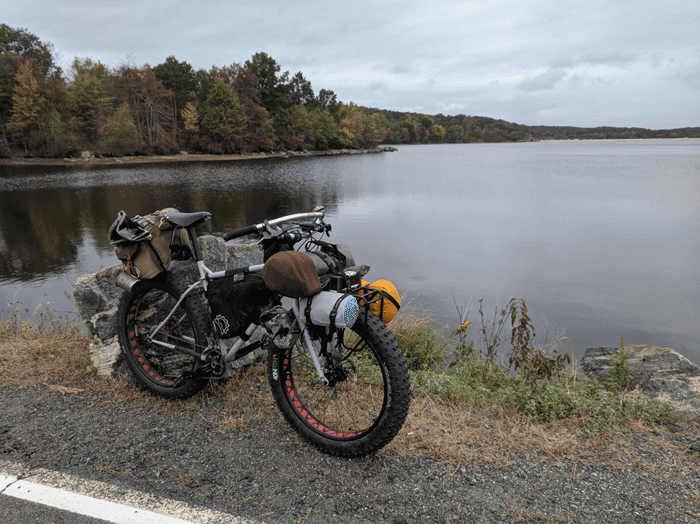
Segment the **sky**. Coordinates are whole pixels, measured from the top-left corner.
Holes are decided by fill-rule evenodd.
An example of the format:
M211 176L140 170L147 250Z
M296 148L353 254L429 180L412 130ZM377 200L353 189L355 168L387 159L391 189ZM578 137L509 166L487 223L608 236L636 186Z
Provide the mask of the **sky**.
M88 58L114 68L126 62L156 66L170 55L199 69L242 63L258 52L266 52L290 75L300 70L316 92L323 88L334 91L340 101L382 109L430 114L485 116L527 125L642 127L660 129L700 126L700 0L488 0L463 3L452 0L348 0L341 2L330 0L197 0L183 3L171 0L3 0L0 23L27 30L55 47L65 73L75 57Z

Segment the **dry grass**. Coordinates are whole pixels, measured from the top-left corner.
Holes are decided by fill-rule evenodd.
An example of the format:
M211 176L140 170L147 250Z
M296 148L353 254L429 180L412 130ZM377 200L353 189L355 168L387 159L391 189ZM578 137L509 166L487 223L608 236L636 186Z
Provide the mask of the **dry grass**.
M44 383L60 383L65 386L83 386L87 376L94 375L89 367L91 364L88 351L89 339L74 330L70 332L46 331L36 332L30 331L5 334L0 340L0 386L24 387Z
M663 453L671 460L677 461L680 468L693 467L694 461L676 439L668 439L669 432L664 426L655 426L650 437L650 427L639 421L625 423L625 432L605 432L595 438L584 437L581 431L584 427L583 420L556 421L547 425L488 404L466 403L452 403L414 396L406 423L398 435L386 448L386 452L415 457L435 457L457 464L485 461L500 465L506 465L522 459L535 460L571 458L577 461L604 462L619 468L648 470L652 467L645 464L644 453ZM167 417L177 417L183 414L206 419L221 431L238 431L265 420L282 421L269 390L264 365L257 365L226 381L212 383L194 398L183 401L171 401L155 397L141 390L127 372L111 378L97 376L89 358L89 338L74 332L58 332L44 331L6 334L0 340L0 388L45 386L55 395L94 393L105 395L104 405L119 404L148 409ZM571 473L572 482L576 481L576 470ZM522 515L533 521L536 515Z

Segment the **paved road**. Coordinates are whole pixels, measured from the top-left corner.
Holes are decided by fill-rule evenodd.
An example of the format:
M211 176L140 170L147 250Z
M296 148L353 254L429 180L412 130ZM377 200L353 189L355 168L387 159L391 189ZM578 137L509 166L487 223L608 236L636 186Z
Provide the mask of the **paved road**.
M42 523L47 524L260 524L227 514L115 486L102 482L87 480L65 474L42 469L28 470L23 463L0 459L0 521L9 524Z

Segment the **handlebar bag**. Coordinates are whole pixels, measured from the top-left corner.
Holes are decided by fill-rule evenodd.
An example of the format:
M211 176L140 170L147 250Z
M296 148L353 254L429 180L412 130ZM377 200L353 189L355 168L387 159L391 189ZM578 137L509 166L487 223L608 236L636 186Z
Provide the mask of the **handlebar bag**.
M321 291L322 287L314 262L308 255L295 251L281 251L271 256L265 263L261 274L264 282L268 289L283 296L294 298L310 297L317 294Z
M115 247L116 256L123 262L126 273L142 279L149 279L155 277L168 268L172 260L185 260L191 256L191 242L185 230L168 221L165 217L167 213L179 211L174 208L166 208L144 216L136 216L130 219L122 210L110 228L109 233L109 240Z

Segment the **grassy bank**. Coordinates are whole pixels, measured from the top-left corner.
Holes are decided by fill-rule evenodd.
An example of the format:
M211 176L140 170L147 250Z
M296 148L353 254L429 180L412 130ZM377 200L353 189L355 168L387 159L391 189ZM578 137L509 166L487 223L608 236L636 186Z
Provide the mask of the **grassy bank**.
M670 406L649 400L625 387L624 351L620 353L618 372L606 383L581 378L568 360L545 348L532 348L528 336L528 322L517 316L513 357L509 365L493 362L498 323L477 328L464 320L455 332L436 329L426 317L406 315L397 317L390 325L409 362L414 397L404 428L386 450L399 455L436 457L463 464L479 460L505 465L524 458L564 457L629 464L639 462L639 454L650 449L671 453L683 465L698 463L700 454L669 437L686 432L697 426ZM202 393L187 401L167 401L142 392L127 372L108 379L97 375L89 356L90 338L64 327L42 328L28 324L0 327L0 389L8 387L41 387L55 394L106 394L113 402L145 407L165 415L186 411L197 417L203 405L218 405L214 422L221 431L237 430L273 416L284 426L268 390L264 364L255 365L226 382L212 383ZM480 350L471 339L472 332L493 343ZM643 445L635 436L645 436Z

